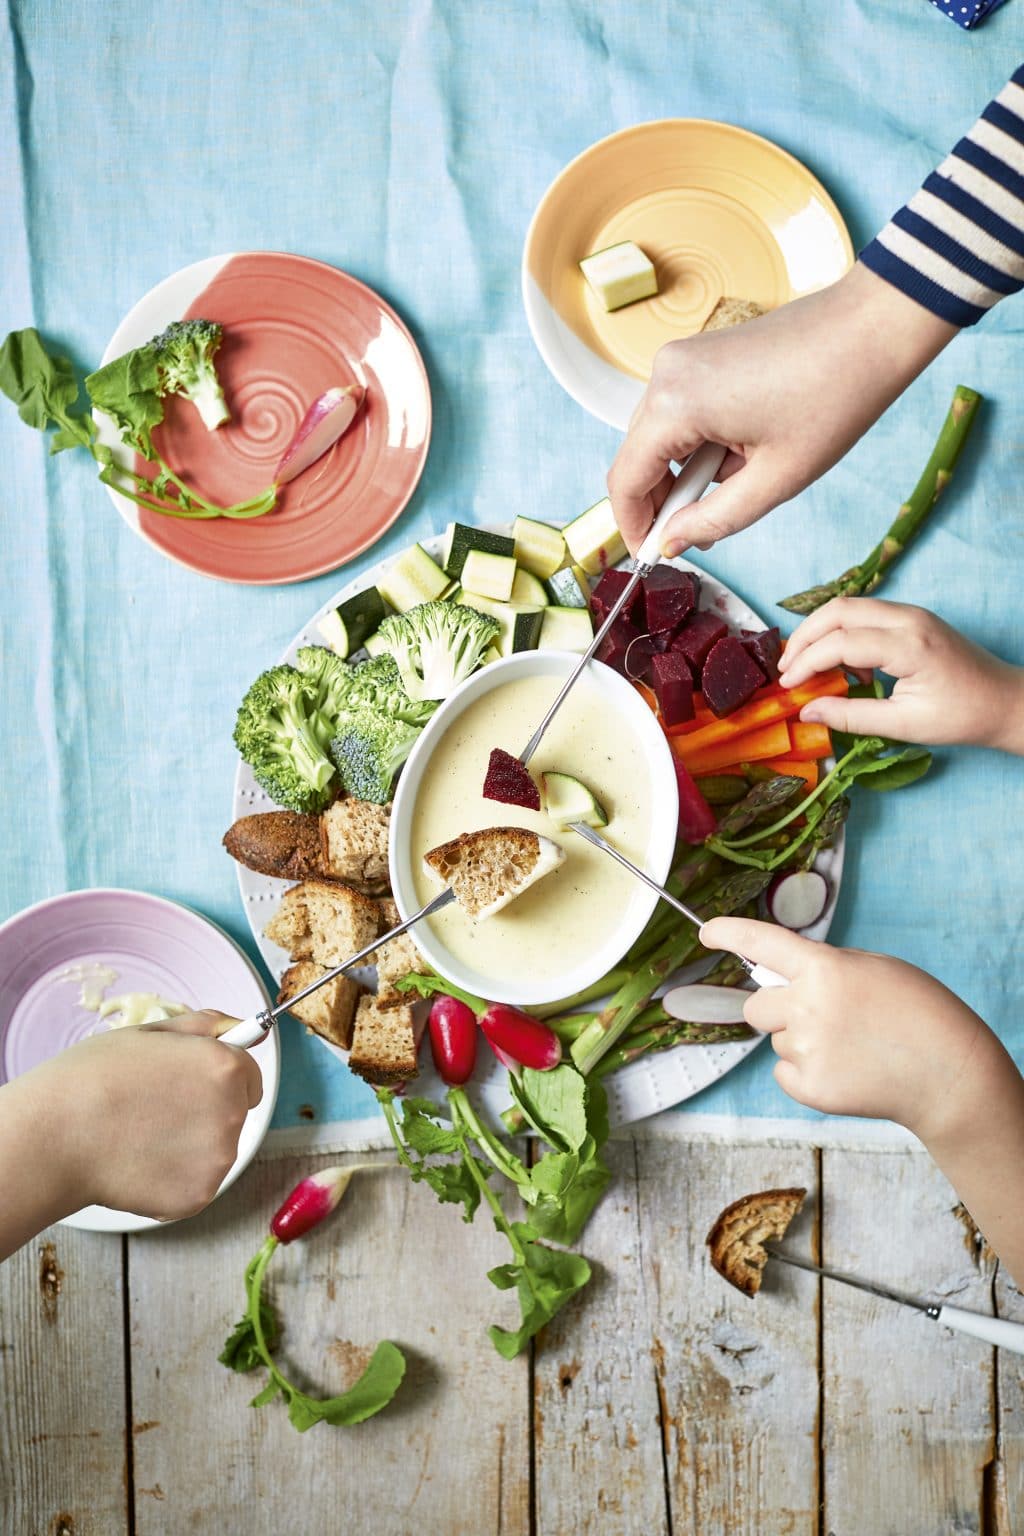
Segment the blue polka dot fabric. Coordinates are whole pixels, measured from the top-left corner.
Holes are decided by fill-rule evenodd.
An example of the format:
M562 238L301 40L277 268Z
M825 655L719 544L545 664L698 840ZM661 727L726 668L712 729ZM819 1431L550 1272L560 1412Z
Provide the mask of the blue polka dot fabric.
M1004 0L930 0L936 8L965 29L971 29L984 20L1004 2Z

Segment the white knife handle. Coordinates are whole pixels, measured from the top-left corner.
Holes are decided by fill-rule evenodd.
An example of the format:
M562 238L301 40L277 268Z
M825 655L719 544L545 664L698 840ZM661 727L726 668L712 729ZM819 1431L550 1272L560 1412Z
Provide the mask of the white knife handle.
M635 557L638 564L653 566L661 559L661 545L666 524L677 511L695 501L699 500L716 476L726 455L726 448L706 441L687 459Z
M950 1328L977 1338L989 1344L1019 1354L1024 1354L1024 1324L1001 1318L989 1316L944 1305L928 1309L928 1316Z
M762 964L752 964L748 974L757 987L764 988L783 987L789 984L788 980Z
M265 1013L250 1017L236 1024L223 1034L217 1037L221 1043L244 1049L248 1049L262 1041L272 1026L273 1020Z

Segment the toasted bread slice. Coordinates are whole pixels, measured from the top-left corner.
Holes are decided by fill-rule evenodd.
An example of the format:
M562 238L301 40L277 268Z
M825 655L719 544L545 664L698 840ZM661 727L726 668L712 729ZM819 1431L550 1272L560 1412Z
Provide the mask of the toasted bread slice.
M321 867L321 845L319 817L281 810L242 817L229 828L223 839L223 845L232 858L251 870L274 877L290 880L301 880L317 874Z
M388 992L395 982L408 974L428 969L412 938L409 930L384 944L370 957L369 962L376 966L378 977L378 995ZM385 932L397 925L402 919L394 900L384 899L378 903L381 914L381 931ZM403 1001L409 1001L400 994L394 994Z
M721 297L700 329L705 332L728 328L761 316L767 312L753 301L732 297Z
M412 1006L404 1002L394 1000L393 993L391 1001L364 995L357 1006L349 1065L352 1071L369 1083L379 1086L391 1086L415 1078L417 1071L416 1041Z
M307 1026L308 1030L345 1049L351 1048L356 1007L363 990L354 980L339 975L288 1011ZM325 969L309 959L293 964L282 976L276 1002L283 1003L325 974Z
M764 1269L769 1256L764 1244L783 1236L803 1204L807 1191L801 1188L767 1190L747 1195L732 1203L719 1215L706 1239L713 1267L731 1284L751 1298L760 1290Z
M311 959L325 970L345 962L374 939L379 931L380 914L376 901L342 884L324 880L308 880L286 892L280 909L264 930L266 935L289 952L292 959Z
M389 891L388 841L391 806L372 804L351 797L338 800L319 818L320 852L320 869L330 877L340 879L366 894L380 894Z
M565 854L560 845L552 840L518 827L494 827L464 834L429 851L424 857L425 867L452 889L457 901L472 918L482 920L495 914L538 880L564 862Z

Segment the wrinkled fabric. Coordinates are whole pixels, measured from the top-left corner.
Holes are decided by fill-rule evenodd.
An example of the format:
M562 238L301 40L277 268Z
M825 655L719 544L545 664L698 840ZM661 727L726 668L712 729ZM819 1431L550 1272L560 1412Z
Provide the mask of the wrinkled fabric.
M112 885L146 888L202 909L254 953L222 835L231 817L233 712L246 686L340 584L449 521L569 517L599 497L619 435L583 412L546 372L529 335L518 290L521 246L533 209L555 173L594 140L637 121L675 115L725 119L767 135L804 160L829 186L860 248L950 148L1019 63L1014 6L968 36L939 25L921 0L839 0L824 27L819 0L684 7L664 0L515 0L481 7L475 0L239 0L233 5L5 0L0 13L0 176L2 180L0 332L33 323L84 365L95 365L118 320L157 280L211 253L275 247L330 261L372 284L405 316L423 350L433 390L434 434L425 476L406 513L377 547L341 573L277 590L229 587L175 567L124 527L84 455L47 458L44 443L0 400L0 510L4 581L0 628L5 754L1 916L73 887ZM886 587L887 596L926 604L1008 658L1024 663L1021 343L1024 303L1011 298L951 347L840 466L791 504L702 559L766 617L793 627L774 600L839 572L873 546L925 463L955 383L969 383L988 397L972 443L929 530ZM1024 838L1024 764L980 751L943 752L930 779L896 796L857 794L834 938L898 954L935 972L985 1016L1024 1061L1021 851ZM314 1041L286 1026L278 1125L295 1124L304 1105L321 1121L366 1115L373 1098ZM699 1110L799 1117L805 1113L775 1089L767 1048L690 1105Z

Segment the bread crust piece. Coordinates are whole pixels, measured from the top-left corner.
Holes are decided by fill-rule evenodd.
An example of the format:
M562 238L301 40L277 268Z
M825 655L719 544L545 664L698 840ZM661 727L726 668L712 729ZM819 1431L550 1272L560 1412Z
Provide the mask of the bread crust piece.
M265 935L288 951L292 960L312 959L324 970L346 962L375 938L380 931L380 911L375 900L340 883L322 879L311 879L291 888L285 893L278 911L264 929Z
M348 976L338 976L290 1010L294 1017L306 1025L307 1030L344 1049L351 1048L356 1005L364 989ZM325 974L325 970L309 959L295 962L282 976L276 1002L283 1003Z
M735 1201L719 1214L706 1239L712 1265L728 1282L752 1299L759 1291L768 1257L765 1242L782 1238L803 1204L807 1191L803 1187L766 1190L746 1195Z
M390 890L388 848L391 807L370 804L352 797L337 800L319 819L320 869L330 877L339 879L370 895L384 894Z
M719 299L701 328L703 332L709 332L734 326L762 316L767 312L754 301L724 296Z
M412 1006L403 1001L388 1003L384 1000L364 994L358 1005L349 1064L350 1069L369 1083L378 1086L391 1086L411 1080L417 1073L416 1039Z
M232 858L247 868L269 876L290 880L302 880L321 872L322 865L320 819L315 815L280 810L249 815L241 818L230 827L222 839L223 845Z
M564 860L564 852L559 843L517 826L487 827L463 834L428 851L423 858L424 865L450 888L462 909L473 918L483 919L495 913Z

